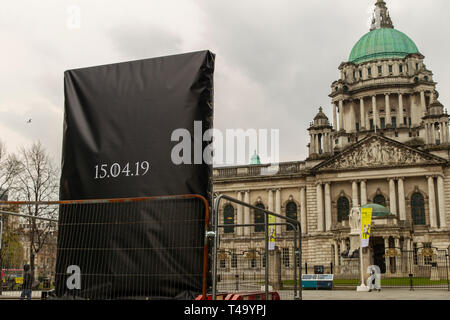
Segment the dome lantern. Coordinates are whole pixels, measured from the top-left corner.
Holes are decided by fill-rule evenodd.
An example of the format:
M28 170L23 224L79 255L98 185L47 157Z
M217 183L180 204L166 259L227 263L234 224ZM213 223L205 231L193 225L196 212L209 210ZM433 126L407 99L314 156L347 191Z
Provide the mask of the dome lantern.
M359 64L373 60L395 58L399 58L403 59L410 54L419 54L419 51L415 43L405 34L395 29L384 1L378 0L376 6L371 28L369 33L365 34L354 46L349 57L349 62Z

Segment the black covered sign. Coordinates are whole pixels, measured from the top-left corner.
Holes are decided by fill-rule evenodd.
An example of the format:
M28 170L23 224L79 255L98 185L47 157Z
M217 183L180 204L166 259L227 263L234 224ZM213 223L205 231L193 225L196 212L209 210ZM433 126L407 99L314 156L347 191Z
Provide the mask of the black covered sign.
M196 194L211 200L211 165L205 162L204 151L212 141L204 141L203 133L213 127L213 88L214 54L207 51L65 71L65 111L60 200L96 199ZM182 294L181 290L197 291L201 289L201 278L172 279L152 284L150 279L145 288L137 284L143 279L136 279L134 283L126 279L115 283L108 274L161 273L161 268L172 268L188 274L201 274L202 262L201 250L188 248L176 254L166 251L143 251L112 253L116 248L139 248L144 246L175 247L185 243L202 241L204 227L199 220L190 216L194 209L192 204L185 200L184 204L155 204L123 214L91 207L92 217L86 217L90 210L61 210L58 247L57 280L57 295L67 294L67 267L80 268L82 278L81 283L89 286L89 282L82 279L90 274L100 274L108 280L95 283L95 288L81 286L79 293L96 291L95 297L104 298L96 288L107 286L111 297L148 297L153 292L145 292L147 288L158 286L158 297L172 297ZM197 220L195 226L181 228L173 223L164 223L165 217L178 221L185 219ZM107 226L112 216L128 226L125 233ZM133 228L128 223L150 220L154 222L149 228ZM97 253L100 247L108 249L108 253L100 258ZM104 228L92 229L92 225L97 222L105 224ZM91 245L82 238L92 238ZM178 286L177 281L190 282ZM79 248L87 250L73 250L69 248Z

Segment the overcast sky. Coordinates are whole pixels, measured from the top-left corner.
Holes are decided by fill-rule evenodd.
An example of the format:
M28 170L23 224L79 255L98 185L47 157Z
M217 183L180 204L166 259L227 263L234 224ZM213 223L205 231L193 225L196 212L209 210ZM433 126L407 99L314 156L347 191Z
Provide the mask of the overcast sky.
M215 92L215 128L253 128L280 129L281 161L304 160L307 156L308 133L306 129L321 105L331 120L330 84L339 77L338 67L341 62L347 61L352 47L362 35L369 31L368 22L376 0L127 0L87 0L83 1L47 0L4 0L0 7L0 137L11 151L40 139L56 160L60 162L62 141L64 105L63 86L63 71L70 69L208 49L216 53ZM425 65L433 71L442 103L448 108L450 101L450 26L448 21L450 0L386 0L396 29L405 33L415 41L421 53L426 56ZM78 8L80 20L75 19Z

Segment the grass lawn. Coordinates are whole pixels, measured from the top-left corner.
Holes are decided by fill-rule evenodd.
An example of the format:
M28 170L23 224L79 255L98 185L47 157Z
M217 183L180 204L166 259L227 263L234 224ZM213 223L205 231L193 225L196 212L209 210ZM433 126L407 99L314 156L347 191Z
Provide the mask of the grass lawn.
M404 277L402 278L381 278L381 286L410 286L410 277ZM425 285L423 286L442 285L447 285L448 281L444 279L437 281L432 281L428 278L413 278L413 285L418 286ZM334 279L333 284L335 286L358 286L360 283L360 279ZM286 286L294 286L294 280L286 280L281 282Z

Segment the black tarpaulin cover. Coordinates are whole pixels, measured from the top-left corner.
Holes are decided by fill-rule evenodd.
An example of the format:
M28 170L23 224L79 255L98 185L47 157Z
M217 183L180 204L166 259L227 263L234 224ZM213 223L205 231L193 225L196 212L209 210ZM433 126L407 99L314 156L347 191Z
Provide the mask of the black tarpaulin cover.
M213 90L214 54L208 51L191 53L66 71L64 76L65 94L65 109L60 200L95 199L197 194L211 200L211 165L204 163L194 164L194 158L198 156L198 142L202 152L211 141L202 141L202 136L194 138L194 123L204 131L213 128ZM203 225L204 206L189 200L161 201L133 207L103 206L96 205L60 210L57 267L57 279L56 295L62 296L75 294L67 288L67 268L73 264L81 269L81 289L76 291L79 296L89 298L141 298L145 297L166 298L186 296L186 292L200 292L202 283L197 275L202 273L203 253L200 247L185 248L176 252L168 250L119 250L123 248L143 248L155 246L162 248L179 248L186 244L203 243ZM180 141L170 141L176 129L186 129L190 134L192 163L173 163L172 150ZM155 278L150 275L167 273L167 269L172 270L172 276ZM152 221L143 228L141 221ZM150 277L138 278L144 272ZM122 222L122 230L116 228ZM183 219L192 223L181 223ZM180 277L173 275L177 271ZM128 275L125 279L119 275Z

